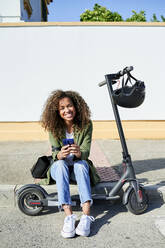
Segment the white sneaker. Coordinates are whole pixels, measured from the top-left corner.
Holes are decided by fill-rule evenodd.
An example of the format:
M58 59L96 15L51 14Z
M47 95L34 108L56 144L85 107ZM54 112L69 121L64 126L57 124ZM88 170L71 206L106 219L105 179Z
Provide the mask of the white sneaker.
M70 215L66 217L65 217L64 221L64 225L62 230L61 233L62 237L67 238L71 238L75 236L75 225L76 217L73 213L72 215Z
M78 225L76 229L76 234L78 235L85 236L89 236L90 232L90 228L91 222L94 222L95 220L93 216L83 215L82 216Z

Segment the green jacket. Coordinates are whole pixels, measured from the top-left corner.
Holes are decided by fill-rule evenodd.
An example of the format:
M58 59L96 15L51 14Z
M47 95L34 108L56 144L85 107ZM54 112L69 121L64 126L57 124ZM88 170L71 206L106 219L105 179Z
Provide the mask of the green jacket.
M92 132L93 128L92 123L91 121L82 131L79 131L74 128L74 141L79 147L80 145L81 157L80 159L74 158L75 162L77 160L86 160L89 166L89 167L91 186L93 186L99 182L100 180L99 176L97 173L96 169L93 164L91 160L88 159L90 152L91 143L92 137ZM63 145L62 143L62 139L67 138L66 137L64 132L63 137L61 137L61 139L55 139L52 134L53 133L49 132L49 138L51 146L55 149L54 150L52 153L53 160L56 161L58 160L57 155ZM46 179L42 179L40 184L49 184L53 183L53 182L50 176L50 170L48 170L47 177Z

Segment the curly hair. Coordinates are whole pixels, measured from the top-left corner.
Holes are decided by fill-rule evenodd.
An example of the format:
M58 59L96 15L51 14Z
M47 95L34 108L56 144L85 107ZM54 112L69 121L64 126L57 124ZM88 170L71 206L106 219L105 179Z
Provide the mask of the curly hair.
M66 127L64 121L59 114L59 101L64 98L67 97L71 99L75 108L76 112L76 113L74 120L73 119L74 129L81 130L90 122L90 118L91 114L90 110L87 104L84 99L80 96L80 94L74 91L70 91L54 90L50 95L45 103L42 114L41 115L40 122L42 126L46 131L50 131L55 138L60 138L63 134Z

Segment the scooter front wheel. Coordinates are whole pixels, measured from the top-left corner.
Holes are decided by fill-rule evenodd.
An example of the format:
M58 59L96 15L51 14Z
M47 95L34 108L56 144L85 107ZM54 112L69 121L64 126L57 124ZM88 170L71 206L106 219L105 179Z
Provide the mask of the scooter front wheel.
M39 190L34 188L28 188L19 193L18 198L18 206L19 208L24 214L32 216L39 214L42 211L43 207L44 206L38 206L36 205L32 206L28 203L32 200L40 200L44 198L45 198L43 193Z
M128 203L126 204L126 208L132 213L136 215L142 214L143 213L147 210L148 206L148 195L146 193L144 188L140 187L140 189L139 189L141 194L142 200L142 201L140 204L137 200L137 197L135 192L133 188L131 190L128 197Z

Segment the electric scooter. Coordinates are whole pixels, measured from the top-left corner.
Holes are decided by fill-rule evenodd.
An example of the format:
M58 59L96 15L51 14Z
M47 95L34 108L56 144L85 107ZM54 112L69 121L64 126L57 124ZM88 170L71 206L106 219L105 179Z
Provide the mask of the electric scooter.
M103 189L104 194L92 194L92 199L108 200L113 201L121 198L120 194L121 190L126 183L128 186L124 192L122 196L122 202L130 212L136 215L144 213L148 207L148 196L143 186L138 181L136 178L134 169L132 164L131 157L128 152L128 150L122 126L119 114L118 107L113 98L113 85L116 84L118 79L133 70L133 66L127 67L117 73L105 75L105 81L99 83L99 86L107 85L108 90L116 122L121 144L122 148L123 161L122 162L124 169L124 171L120 179L115 183L114 187L110 188L111 182L101 182L94 186L94 190L92 189L93 192L98 189ZM32 216L39 214L43 209L51 206L58 207L58 197L48 194L44 188L39 185L35 184L26 184L16 191L18 206L19 208L24 214ZM74 196L72 196L72 204L76 206L76 197L74 200Z

